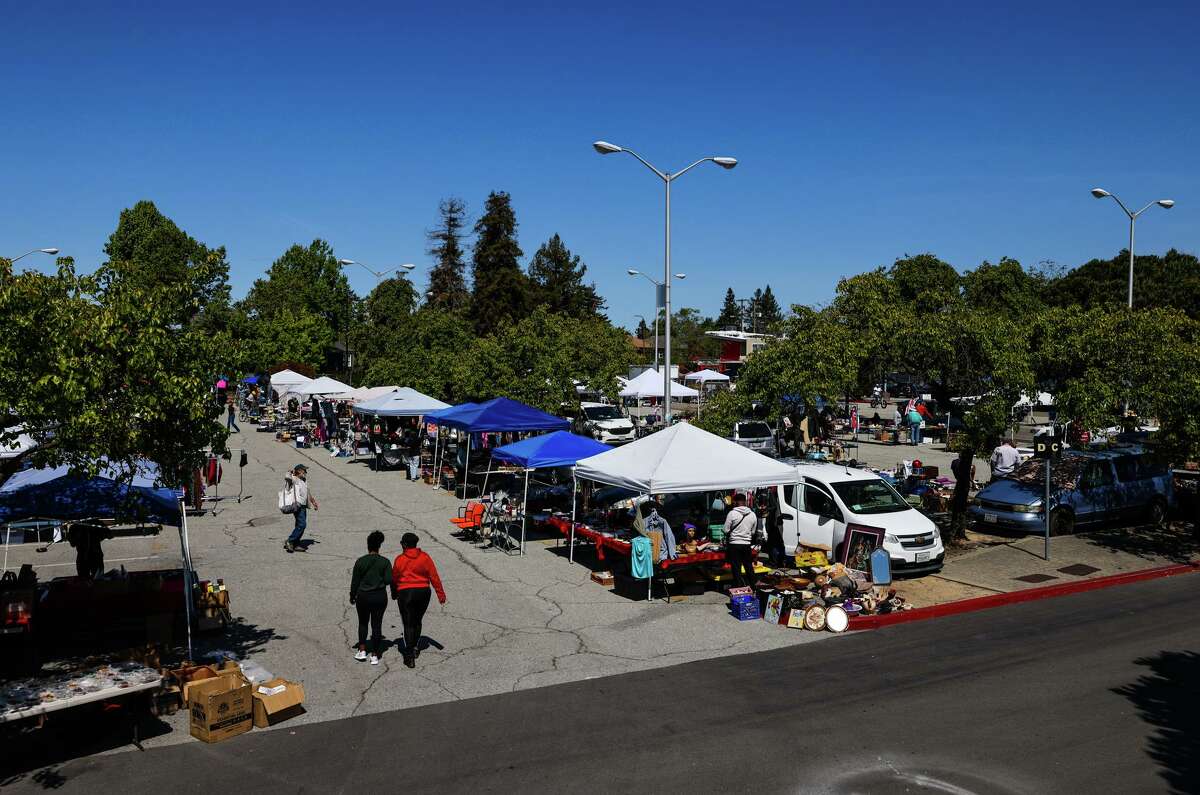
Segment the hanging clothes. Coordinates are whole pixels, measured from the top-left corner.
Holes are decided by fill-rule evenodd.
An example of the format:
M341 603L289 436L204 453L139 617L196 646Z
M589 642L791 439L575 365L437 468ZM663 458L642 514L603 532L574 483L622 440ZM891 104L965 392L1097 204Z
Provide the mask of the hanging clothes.
M653 576L652 546L650 540L644 536L638 536L632 540L631 545L630 567L632 576L639 579L649 579Z
M646 528L648 532L661 534L662 542L656 557L657 562L678 557L675 538L672 529L667 521L654 509L646 520Z

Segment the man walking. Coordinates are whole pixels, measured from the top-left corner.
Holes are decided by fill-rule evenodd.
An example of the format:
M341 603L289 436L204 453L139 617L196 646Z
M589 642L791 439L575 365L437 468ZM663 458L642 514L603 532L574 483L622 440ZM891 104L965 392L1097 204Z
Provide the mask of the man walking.
M319 509L318 501L311 493L307 485L307 467L303 464L297 464L286 479L289 487L294 491L296 510L294 514L295 524L293 531L284 544L284 549L289 553L293 553L302 538L307 526L307 510L310 504L314 511Z
M231 394L227 400L227 430L233 432L240 433L240 429L236 422L236 408L234 396Z
M1004 439L994 450L989 460L991 468L991 479L995 480L1013 473L1019 461L1019 454L1009 439Z

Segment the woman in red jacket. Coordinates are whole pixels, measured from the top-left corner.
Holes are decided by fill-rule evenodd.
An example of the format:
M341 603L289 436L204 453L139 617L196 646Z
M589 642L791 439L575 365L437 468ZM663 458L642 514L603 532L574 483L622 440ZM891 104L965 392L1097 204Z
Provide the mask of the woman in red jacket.
M403 625L405 646L403 652L405 665L410 668L415 667L415 660L419 653L423 617L430 602L430 585L436 593L440 603L446 604L446 596L434 562L425 552L417 548L418 536L414 533L405 533L400 541L403 551L394 561L392 573L393 595L397 602Z

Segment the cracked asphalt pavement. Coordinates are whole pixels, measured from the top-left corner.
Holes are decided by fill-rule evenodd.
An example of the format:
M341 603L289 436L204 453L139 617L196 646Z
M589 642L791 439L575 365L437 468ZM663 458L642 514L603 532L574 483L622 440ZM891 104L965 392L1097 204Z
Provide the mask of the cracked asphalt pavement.
M588 566L569 563L551 541L529 542L525 557L477 547L455 537L449 520L461 502L420 482L407 482L399 471L372 472L366 459L331 458L323 448L299 450L249 426L229 444L247 448L242 502L236 502L237 461L227 464L221 499L212 511L188 521L194 560L200 576L225 580L237 622L229 633L201 636L199 650L227 650L256 661L275 674L305 684L307 714L278 728L521 690L722 656L771 649L833 637L731 619L720 594L711 593L674 604L630 601L591 581ZM365 552L366 534L378 528L387 535L383 554L395 556L402 532L414 530L440 570L449 600L443 608L434 600L424 621L425 646L414 670L404 668L394 643L402 634L398 611L390 604L383 625L388 644L379 667L353 661L351 645L357 640L357 613L347 600L353 560ZM300 461L309 465L309 484L322 509L309 512L308 552L289 554L281 548L293 522L275 507L284 472ZM191 741L184 713L166 719L174 731L147 740L149 746Z

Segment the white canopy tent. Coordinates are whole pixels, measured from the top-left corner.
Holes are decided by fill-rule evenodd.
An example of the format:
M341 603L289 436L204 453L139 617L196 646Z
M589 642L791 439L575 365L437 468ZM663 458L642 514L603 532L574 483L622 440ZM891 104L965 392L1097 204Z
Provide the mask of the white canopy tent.
M421 416L450 407L450 405L409 387L400 387L391 392L369 401L364 401L354 406L353 410L357 413L384 416Z
M24 433L24 426L18 426L17 430L18 434L16 438L4 443L0 443L0 460L15 458L20 456L36 447L36 443L28 434Z
M305 376L288 369L269 375L271 389L277 398L281 398L296 387L313 380Z
M622 397L635 397L639 398L652 397L662 398L664 391L664 372L660 370L648 369L627 383L625 387L618 393ZM672 399L698 396L699 392L692 388L673 381L671 389Z
M687 374L683 380L697 382L704 384L712 382L728 382L731 380L729 376L710 369L704 369Z
M797 474L795 468L748 449L687 423L681 423L610 451L581 460L576 465L575 476L597 482L631 489L643 494L658 494L717 491L739 488L754 488L796 482Z
M297 394L305 396L315 395L324 396L351 391L353 387L327 376L322 376L294 387L291 391Z
M344 392L327 395L330 399L348 401L359 403L377 399L396 391L401 388L394 385L389 386L369 387L361 387Z

